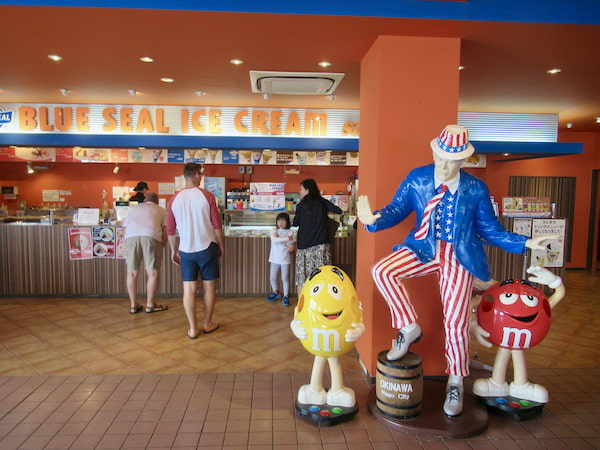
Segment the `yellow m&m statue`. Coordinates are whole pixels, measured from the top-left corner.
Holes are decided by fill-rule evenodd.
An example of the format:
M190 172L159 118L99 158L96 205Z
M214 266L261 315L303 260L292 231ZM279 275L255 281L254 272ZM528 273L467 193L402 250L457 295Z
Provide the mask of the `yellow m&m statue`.
M323 266L313 272L305 283L301 292L295 311L295 319L300 320L307 331L307 338L300 340L305 349L312 354L325 357L340 356L352 349L354 341L349 342L345 339L346 331L353 328L351 324L362 323L362 313L355 288L347 274L336 266Z
M332 423L350 419L358 410L354 392L351 388L344 386L341 365L338 357L348 352L365 331L362 321L362 310L353 284L347 274L336 266L327 265L320 267L313 272L305 283L301 291L290 328L306 350L315 356L310 383L299 388L296 409L303 415L307 415L318 421ZM328 362L331 374L331 388L326 392L322 382L324 368Z

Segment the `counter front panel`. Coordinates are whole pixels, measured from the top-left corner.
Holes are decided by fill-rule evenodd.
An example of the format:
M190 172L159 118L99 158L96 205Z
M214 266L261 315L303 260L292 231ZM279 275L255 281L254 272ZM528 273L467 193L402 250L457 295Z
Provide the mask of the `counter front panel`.
M106 258L97 258L81 260L70 260L69 255L68 225L21 225L5 224L0 226L0 240L2 247L0 258L0 297L53 296L57 297L80 296L104 296L127 297L126 282L126 264L124 259ZM224 238L225 253L221 261L221 277L218 284L218 295L235 296L261 296L270 293L268 256L270 248L270 239L266 237L244 237L233 236ZM179 267L171 262L168 245L164 251L160 277L159 296L170 296L177 297L182 295L182 281ZM332 248L332 261L346 271L354 280L356 253L356 236L336 238ZM138 294L145 295L146 274L141 269L138 281ZM291 287L295 286L293 264L290 276Z

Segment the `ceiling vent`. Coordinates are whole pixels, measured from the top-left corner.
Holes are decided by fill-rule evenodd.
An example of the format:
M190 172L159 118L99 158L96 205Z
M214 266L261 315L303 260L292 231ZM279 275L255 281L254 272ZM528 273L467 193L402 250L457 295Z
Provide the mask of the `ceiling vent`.
M341 73L305 72L286 72L264 71L250 71L250 79L253 93L293 95L332 95L345 74Z

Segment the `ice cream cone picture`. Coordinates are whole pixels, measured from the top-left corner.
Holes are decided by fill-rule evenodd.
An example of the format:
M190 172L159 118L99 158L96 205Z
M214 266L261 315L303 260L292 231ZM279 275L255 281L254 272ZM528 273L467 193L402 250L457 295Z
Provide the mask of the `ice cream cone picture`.
M252 151L246 150L242 150L244 151L240 151L240 153L244 159L245 161L242 162L250 162L251 160L252 155Z
M268 165L269 159L270 161L273 155L272 151L268 149L264 149L262 153L263 163Z
M208 162L214 163L212 164L216 163L216 159L218 154L218 150L208 150L208 153L210 157L210 161Z

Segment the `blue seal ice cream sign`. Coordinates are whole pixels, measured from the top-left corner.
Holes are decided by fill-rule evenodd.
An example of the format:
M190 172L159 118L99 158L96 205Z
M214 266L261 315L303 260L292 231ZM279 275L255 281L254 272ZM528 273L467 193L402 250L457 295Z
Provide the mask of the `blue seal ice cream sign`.
M13 111L4 111L2 107L0 107L0 128L5 125L10 124L12 121L13 115Z

